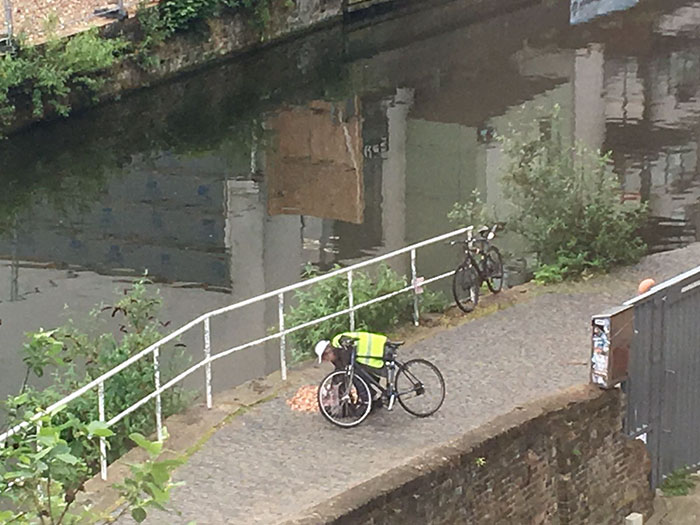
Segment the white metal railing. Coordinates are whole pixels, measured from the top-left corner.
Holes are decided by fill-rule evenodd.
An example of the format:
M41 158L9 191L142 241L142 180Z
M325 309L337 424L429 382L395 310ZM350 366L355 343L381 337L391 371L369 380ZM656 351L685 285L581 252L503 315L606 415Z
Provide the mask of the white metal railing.
M471 227L455 230L380 256L306 280L203 314L120 364L47 408L29 420L22 422L0 435L0 446L4 446L7 438L37 423L42 414L52 413L92 390L98 389L98 416L100 421L112 426L154 398L157 437L161 441L163 436L161 394L204 366L205 373L205 396L207 409L212 407L212 363L236 352L262 344L275 339L280 339L280 368L282 379L287 380L286 347L286 335L340 316L348 315L350 330L355 329L355 311L406 292L413 291L413 321L418 326L419 314L418 288L453 275L454 269L418 282L416 266L416 253L420 249L466 233ZM236 346L215 354L211 355L211 318L272 298L276 298L278 302L278 331L273 334ZM349 304L347 308L289 328L284 325L284 294L343 275L347 278ZM401 289L355 305L352 287L354 271L407 253L410 254L411 281L409 285ZM151 354L154 365L154 391L107 420L104 400L105 382L134 363ZM160 383L160 347L201 324L203 329L203 359L164 384ZM101 478L107 480L106 438L100 436Z

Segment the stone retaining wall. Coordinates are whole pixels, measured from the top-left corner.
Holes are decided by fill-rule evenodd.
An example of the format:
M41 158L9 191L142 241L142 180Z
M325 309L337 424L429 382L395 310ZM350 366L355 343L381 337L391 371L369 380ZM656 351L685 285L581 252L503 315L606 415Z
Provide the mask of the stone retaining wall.
M155 66L144 67L132 56L120 61L103 74L107 81L96 96L78 91L72 92L70 102L73 112L94 105L95 100L104 101L115 99L128 92L153 85L243 52L292 37L297 34L342 20L343 0L296 0L288 4L282 1L272 2L271 17L262 33L255 25L249 16L243 13L227 13L211 18L194 30L175 34L163 44L149 52ZM12 123L0 130L5 134L14 133L37 121L54 119L57 115L47 108L47 115L38 118L33 115L30 97L25 92L13 95L13 102L17 108L16 115ZM136 17L131 18L100 27L100 33L106 37L119 36L135 42L142 40L142 30Z
M70 102L73 113L94 105L96 100L102 102L116 99L126 93L160 83L196 69L225 60L233 55L292 38L296 35L342 21L346 0L274 0L271 4L271 16L262 32L248 16L242 13L232 14L228 13L209 19L194 30L176 34L151 52L153 65L145 67L132 57L124 59L103 74L107 82L96 95L77 90L71 93ZM362 9L353 13L349 25L356 29L364 26L366 31L359 31L353 45L357 47L357 40L366 40L368 45L379 45L407 23L405 16L429 10L430 16L421 15L411 21L416 35L454 22L454 11L473 18L548 0L432 0L428 2L419 0L367 0L356 5ZM15 120L0 129L1 134L10 135L40 120L50 120L58 116L46 107L47 114L36 118L32 113L31 99L28 93L18 92L10 95L16 108ZM143 37L139 22L134 16L126 20L100 27L102 36L110 37L118 35L138 43ZM372 26L390 20L389 24L375 35L367 35Z
M332 524L337 525L362 524L370 525L389 524L502 524L525 525L548 524L621 524L630 512L635 511L649 516L652 512L653 495L649 487L650 464L644 443L624 437L621 430L621 393L617 390L603 391L591 386L581 386L528 405L503 416L449 444L429 451L413 460L328 501L289 521L286 525Z

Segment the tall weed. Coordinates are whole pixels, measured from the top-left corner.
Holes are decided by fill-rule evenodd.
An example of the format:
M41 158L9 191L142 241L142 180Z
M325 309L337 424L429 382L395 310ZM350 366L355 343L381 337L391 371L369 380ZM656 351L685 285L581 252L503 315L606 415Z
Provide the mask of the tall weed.
M548 282L579 276L587 272L606 271L615 266L635 262L644 254L645 246L638 233L646 218L646 206L622 201L620 184L609 165L609 155L590 150L581 144L568 145L558 108L551 116L523 131L512 130L509 135L501 138L502 146L508 158L508 165L503 179L504 193L513 205L513 213L508 219L508 228L522 235L530 244L540 263L540 270L536 275L541 281Z
M285 316L285 326L292 327L349 308L347 277L343 275L327 279L309 287L296 290L294 300L296 304ZM413 298L410 291L370 305L355 312L355 329L360 331L385 332L411 319ZM353 297L355 306L375 298L403 289L408 285L406 277L400 275L383 262L377 269L374 275L359 271L353 272ZM338 333L349 330L349 320L346 314L290 334L293 360L297 361L310 356L315 343L322 339L328 339ZM422 311L439 312L443 311L448 303L443 293L425 290L421 297ZM307 267L305 274L307 279L321 274L314 267Z
M11 396L5 403L11 424L31 417L37 410L46 408L162 338L161 324L157 317L162 304L160 297L147 292L147 279L143 278L136 281L114 305L96 309L89 316L96 325L106 315L120 320L114 331L94 333L80 329L72 322L58 328L30 333L22 350L27 372L21 391L17 396ZM143 358L105 382L105 412L109 420L154 390L154 366L152 358ZM141 408L133 412L111 427L114 434L110 439L109 460L117 459L133 445L127 436L134 432L148 435L155 432L154 401L150 401ZM97 390L92 390L70 403L69 408L53 417L54 424L59 426L71 419L83 421L95 421L99 419ZM163 417L179 412L192 398L179 386L161 393ZM98 468L98 451L93 447L85 448L86 440L74 439L68 427L63 437L68 443L73 453L85 458L89 467L94 471ZM174 356L160 373L162 383L174 376L173 369L188 361L179 344L176 348L161 348L162 355L170 354ZM53 384L44 390L34 389L27 384L31 374L41 378L46 372L52 376Z

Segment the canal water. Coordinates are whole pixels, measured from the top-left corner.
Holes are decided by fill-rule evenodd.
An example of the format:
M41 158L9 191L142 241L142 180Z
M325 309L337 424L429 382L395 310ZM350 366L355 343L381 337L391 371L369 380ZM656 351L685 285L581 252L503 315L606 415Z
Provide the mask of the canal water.
M308 262L326 268L386 252L452 229L446 216L454 202L468 198L475 189L494 210L505 210L499 181L504 159L493 134L530 123L558 105L570 138L612 152L611 162L628 199L647 202L656 219L646 236L652 250L666 249L695 238L700 193L698 155L700 136L700 1L622 1L522 2L518 9L479 16L458 0L416 12L402 13L386 9L371 20L360 16L291 41L252 53L56 122L39 125L0 143L0 258L0 397L17 390L25 374L19 353L26 332L80 319L98 302L108 303L146 269L166 301L163 318L176 327L206 311L297 281ZM277 303L268 302L215 321L211 326L215 352L263 335L277 323ZM274 371L280 365L275 345L218 362L213 373L217 390ZM442 245L418 256L419 273L430 276L455 264L458 253ZM184 339L194 362L201 357L201 330ZM199 373L189 384L198 389L204 381Z

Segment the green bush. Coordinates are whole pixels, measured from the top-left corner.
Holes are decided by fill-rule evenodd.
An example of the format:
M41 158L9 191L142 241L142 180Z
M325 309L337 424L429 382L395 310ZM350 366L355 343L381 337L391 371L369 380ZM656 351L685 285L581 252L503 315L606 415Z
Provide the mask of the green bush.
M567 145L563 132L557 107L552 116L523 132L513 132L507 137L500 137L509 161L503 178L504 192L513 205L513 213L508 219L508 228L519 233L529 242L541 266L537 276L541 281L548 282L579 276L584 273L598 270L606 271L615 266L635 262L644 254L645 246L637 233L646 219L646 207L622 202L620 185L609 166L609 156L591 151L580 145Z
M11 447L0 447L0 523L20 525L71 525L90 523L110 523L117 520L128 511L137 522L143 522L150 508L164 509L164 505L169 501L171 491L176 485L171 480L173 470L184 462L180 459L156 460L164 444L160 442L151 442L136 432L130 436L135 443L146 450L151 457L142 464L129 466L131 471L122 484L115 487L126 502L115 517L108 512L96 512L85 498L77 498L75 494L84 489L84 483L92 476L84 457L73 452L64 436L67 432L87 442L97 444L100 437L112 437L112 432L104 423L97 421L85 423L71 417L58 427L53 420L54 414L44 414L37 421L41 428L32 427L21 432L21 439L15 439Z
M148 25L141 23L147 36L155 28L164 29L167 36L190 29L196 24L227 9L246 13L251 16L253 25L260 30L264 29L270 19L270 9L269 0L162 0L158 5L157 10L159 21L156 25L152 19L148 20L144 17Z
M492 218L489 213L479 191L475 189L465 203L455 202L447 216L448 220L459 227L473 225L487 224L491 222Z
M102 310L124 318L118 329L119 337L110 332L93 334L79 330L73 323L48 331L42 330L28 335L29 340L24 346L23 351L27 372L20 395L10 397L5 404L11 423L29 419L37 410L45 408L103 374L163 337L157 315L161 306L160 298L149 294L146 288L147 281L143 278L136 281L120 300L112 306L94 310L91 316L96 322ZM105 382L105 410L108 420L154 390L154 367L152 358L143 358ZM128 437L133 432L149 435L155 431L154 401L150 401L141 408L133 412L110 428L115 434L109 441L108 460L112 461L125 453L132 445ZM93 390L70 403L69 407L55 416L53 422L59 427L73 418L84 422L99 419L97 392ZM72 453L84 458L92 473L98 469L99 461L98 451L93 447L85 448L86 441L73 436L68 427L61 436L69 443ZM161 394L163 418L180 411L192 397L181 388L176 387ZM160 353L173 355L168 366L161 366L161 384L175 375L174 367L182 367L187 361L179 348L162 348ZM53 385L43 391L26 386L29 375L43 376L48 369L52 373Z
M69 95L73 89L83 89L90 93L96 92L105 82L100 73L111 66L126 47L125 41L118 39L104 39L99 36L96 29L86 31L69 38L58 38L51 27L48 41L42 46L23 45L21 41L15 54L6 54L0 58L0 117L6 126L16 111L9 98L11 92L23 92L31 97L34 117L44 116L47 107L53 108L59 115L66 116L70 112Z
M68 38L60 38L56 35L57 19L49 19L46 24L47 40L42 46L33 46L19 39L14 53L0 55L0 124L7 126L15 115L16 109L11 99L11 95L26 94L31 100L33 115L38 118L43 117L49 109L62 116L67 116L71 109L69 99L72 92L81 90L93 96L104 84L103 71L111 67L119 57L129 50L142 65L149 67L156 65L156 60L149 52L175 33L191 29L198 23L226 9L240 11L249 15L252 25L259 31L263 31L270 20L270 0L163 0L155 8L145 8L142 3L136 13L143 33L140 41L130 46L123 38L101 38L96 28L84 31Z
M296 290L294 300L296 304L285 316L285 326L293 327L347 308L349 307L347 277L343 275L327 279L309 287ZM355 312L355 328L360 331L385 332L411 319L413 306L413 295L407 292L368 306ZM407 280L385 264L380 264L374 277L364 272L357 271L353 272L353 298L356 305L407 287ZM322 339L328 339L338 333L349 330L348 315L343 315L290 334L293 359L298 361L311 355L316 342ZM446 308L447 301L443 293L425 290L421 297L422 311L441 312ZM305 278L310 278L320 274L314 267L307 267Z
M675 470L666 477L660 487L660 488L665 496L684 496L689 494L692 489L696 486L698 478L690 468L686 467Z
M196 21L202 20L214 14L216 10L222 6L222 0L163 0L158 5L159 14L164 26L170 34L189 28Z

